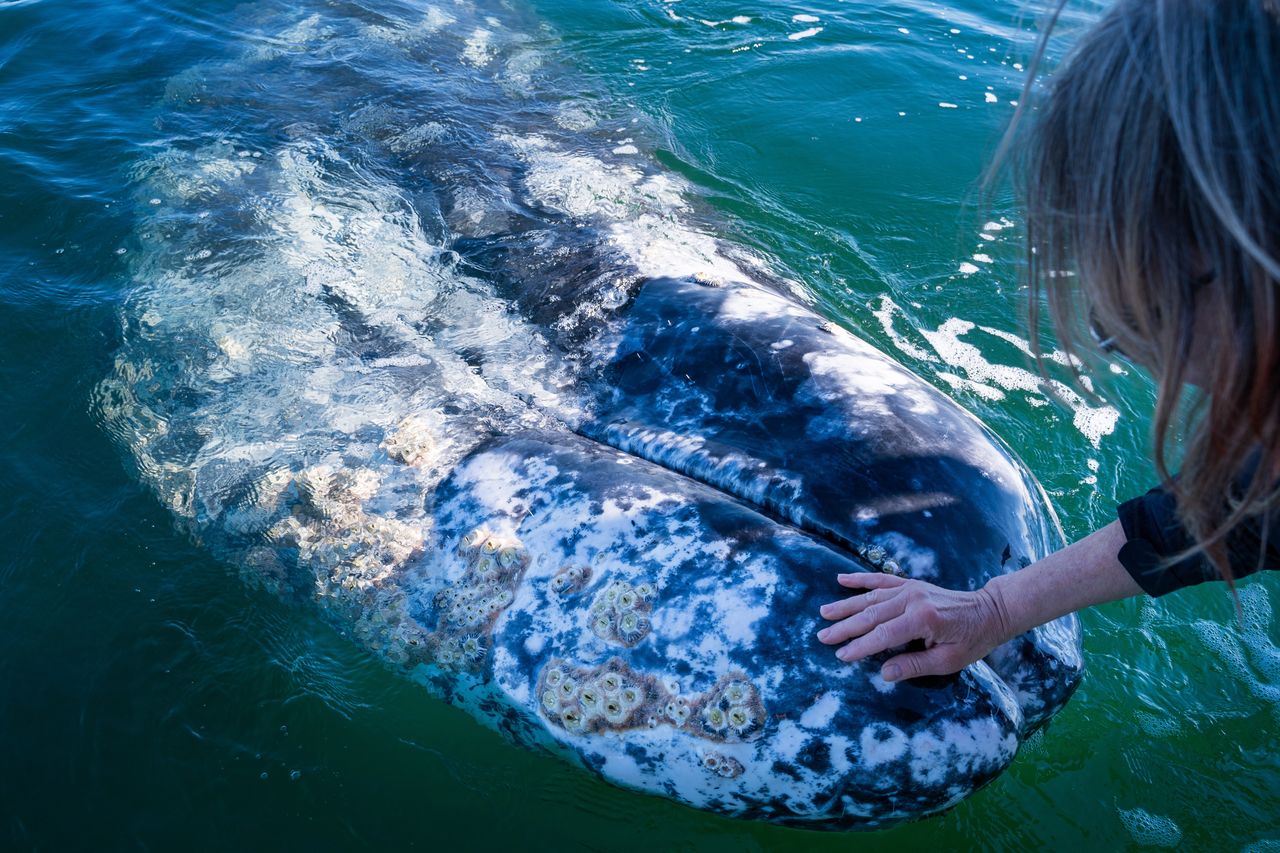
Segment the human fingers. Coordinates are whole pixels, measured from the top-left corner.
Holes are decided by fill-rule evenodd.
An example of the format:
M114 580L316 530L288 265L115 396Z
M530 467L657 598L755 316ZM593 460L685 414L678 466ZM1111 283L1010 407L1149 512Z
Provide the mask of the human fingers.
M904 596L896 595L881 602L872 604L856 614L832 625L819 632L818 636L821 641L828 644L834 644L866 634L886 622L902 615L906 607Z
M836 620L843 619L860 612L870 606L884 601L898 593L898 587L877 589L861 594L855 595L823 605L819 609L820 615L829 620Z
M837 582L842 586L853 589L873 589L897 587L907 582L907 579L892 574L877 572L855 572L857 573L837 574Z
M874 625L870 630L840 648L836 653L837 657L846 662L854 661L921 638L925 633L918 621L909 614L903 614Z
M881 670L881 677L890 682L927 676L938 676L956 673L973 661L964 659L964 655L956 645L937 645L924 651L900 654L886 661Z

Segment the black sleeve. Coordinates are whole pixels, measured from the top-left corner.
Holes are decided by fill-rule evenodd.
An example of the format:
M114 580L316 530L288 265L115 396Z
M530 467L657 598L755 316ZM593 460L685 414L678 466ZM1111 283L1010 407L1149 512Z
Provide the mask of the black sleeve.
M1141 496L1122 503L1118 508L1118 516L1127 540L1118 553L1118 560L1148 595L1159 596L1186 587L1221 578L1218 572L1204 556L1198 554L1169 565L1164 564L1165 559L1191 547L1195 542L1177 517L1175 497L1161 488L1155 488ZM1266 516L1255 516L1240 525L1227 539L1227 557L1233 576L1237 579L1255 572L1260 568L1280 569L1280 525L1270 523Z

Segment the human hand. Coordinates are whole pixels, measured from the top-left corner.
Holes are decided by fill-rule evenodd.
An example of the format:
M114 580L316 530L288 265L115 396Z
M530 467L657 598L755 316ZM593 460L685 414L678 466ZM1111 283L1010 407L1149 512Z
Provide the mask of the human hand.
M820 615L836 623L818 632L819 641L833 646L851 640L836 651L837 657L848 663L918 639L924 641L926 650L895 655L883 665L881 675L887 681L953 673L984 656L1008 638L1007 620L1001 601L985 588L972 592L949 590L921 581L876 573L839 574L837 581L844 587L869 591L821 606Z

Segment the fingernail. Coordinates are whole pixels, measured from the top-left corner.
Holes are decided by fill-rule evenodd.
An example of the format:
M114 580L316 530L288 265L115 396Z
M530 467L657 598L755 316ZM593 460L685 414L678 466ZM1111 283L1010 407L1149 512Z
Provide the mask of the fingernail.
M850 573L841 573L837 575L837 579L846 579L852 576Z
M901 670L899 666L890 664L885 666L882 671L882 676L884 680L892 682L898 680L901 676Z
M829 633L830 629L822 629L817 634L818 639L825 640Z

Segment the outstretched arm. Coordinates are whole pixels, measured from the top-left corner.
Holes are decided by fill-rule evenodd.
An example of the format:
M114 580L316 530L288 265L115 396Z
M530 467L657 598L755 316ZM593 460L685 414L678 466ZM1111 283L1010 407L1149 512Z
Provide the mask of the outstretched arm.
M885 663L880 673L886 681L957 672L1015 636L1058 617L1092 605L1136 595L1143 591L1116 558L1126 535L1117 521L1021 570L993 578L983 588L972 592L947 590L928 583L885 574L859 573L838 576L840 585L868 592L824 605L820 615L834 623L817 634L823 643L842 646L835 652L842 661L854 661L918 639L925 642L926 650L896 655Z

